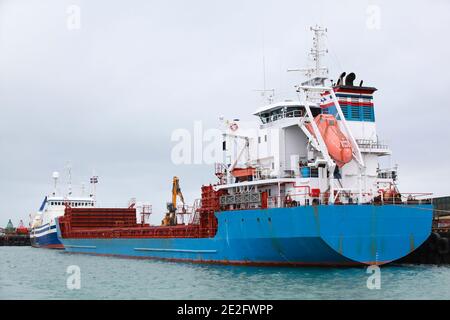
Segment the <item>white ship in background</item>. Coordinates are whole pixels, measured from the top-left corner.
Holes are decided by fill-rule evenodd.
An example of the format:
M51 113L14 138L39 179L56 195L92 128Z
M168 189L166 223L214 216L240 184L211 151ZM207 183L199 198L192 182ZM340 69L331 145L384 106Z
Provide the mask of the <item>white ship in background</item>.
M312 68L289 70L304 72L309 79L297 87L298 101L289 100L272 103L272 96L269 103L252 113L261 120L257 126L237 121L230 122L229 128L223 132L224 165L217 165L216 174L221 180L214 190L226 190L231 194L243 192L267 191L270 200L278 202L285 198L299 205L307 205L314 201L320 204L366 204L378 201L400 201L401 196L397 186L397 167L387 168L380 168L379 158L391 155L391 151L385 142L378 138L376 127L373 95L377 89L370 86L364 86L362 81L355 83L356 77L354 73L342 73L337 81L328 86L328 69L322 66L321 58L326 52L323 41L327 29L319 27L311 28L314 33L314 43L311 54L315 63ZM405 195L415 197L423 195L418 193Z
M63 249L64 247L57 237L56 230L55 218L59 217L64 215L66 205L73 207L92 208L96 206L95 193L95 186L98 182L98 176L93 176L90 180L92 187L92 193L87 196L84 196L84 190L80 196L74 196L72 192L70 167L69 170L69 180L68 191L66 195L63 195L59 193L57 188L59 176L58 172L53 172L54 188L53 192L45 197L37 213L32 217L31 224L30 238L32 247L56 249Z

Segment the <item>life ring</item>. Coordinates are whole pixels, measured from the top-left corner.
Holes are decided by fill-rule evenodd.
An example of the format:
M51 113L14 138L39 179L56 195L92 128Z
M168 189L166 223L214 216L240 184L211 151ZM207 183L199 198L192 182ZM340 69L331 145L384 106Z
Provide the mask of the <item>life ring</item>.
M238 126L236 122L232 122L234 123L231 123L230 128L233 132L237 130L238 130L239 127Z

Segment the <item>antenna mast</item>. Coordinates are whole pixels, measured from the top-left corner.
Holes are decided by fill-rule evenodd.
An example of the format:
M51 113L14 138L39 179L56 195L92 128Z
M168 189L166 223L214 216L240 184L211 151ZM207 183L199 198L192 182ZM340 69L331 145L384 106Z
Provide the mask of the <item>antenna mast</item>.
M315 69L313 70L314 74L313 75L318 78L324 77L326 78L328 74L328 70L326 67L322 67L321 61L321 57L327 53L328 53L328 50L324 48L323 38L328 29L316 25L315 27L311 27L310 30L314 32L313 43L313 47L310 54L315 62Z
M300 85L305 86L324 86L325 81L328 77L328 69L322 66L322 58L328 51L325 47L324 38L327 32L327 28L316 25L315 27L310 27L310 30L313 31L313 46L310 51L309 55L314 60L314 66L309 68L293 69L288 69L287 72L303 72L308 79Z
M275 89L258 89L253 91L260 92L262 97L262 98L266 98L268 104L272 104L274 100L275 93ZM267 97L266 96L267 93L270 93Z
M95 171L93 171L93 175L90 179L90 183L92 187L92 192L91 197L93 198L94 202L95 205L96 201L96 185L98 182L98 177L99 176L95 175Z
M55 172L57 171L53 172L52 177L54 181L54 190L53 195L54 197L57 193L57 184L59 177L59 172Z
M67 163L68 180L68 195L71 196L72 194L72 177L71 172L72 168L70 162Z
M266 67L265 46L265 38L264 29L263 27L262 46L262 57L263 77L263 89L253 90L261 93L261 97L265 100L264 103L272 104L274 100L275 93L275 89L267 89L266 72ZM270 94L266 97L267 92L268 93Z

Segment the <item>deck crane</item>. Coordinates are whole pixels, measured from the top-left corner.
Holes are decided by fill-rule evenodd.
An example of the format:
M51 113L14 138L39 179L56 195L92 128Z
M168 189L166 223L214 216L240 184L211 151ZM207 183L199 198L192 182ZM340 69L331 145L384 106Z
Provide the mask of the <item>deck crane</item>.
M172 201L167 203L167 212L163 220L162 221L162 225L165 226L172 226L177 224L177 216L176 218L177 210L177 197L179 197L183 205L183 211L185 211L184 206L185 204L183 195L180 188L179 182L179 178L175 176L173 177L172 190Z

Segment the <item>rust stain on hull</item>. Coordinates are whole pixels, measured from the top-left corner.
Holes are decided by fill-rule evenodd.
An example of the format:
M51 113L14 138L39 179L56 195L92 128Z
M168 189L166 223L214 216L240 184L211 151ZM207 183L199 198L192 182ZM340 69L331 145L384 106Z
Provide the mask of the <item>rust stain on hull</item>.
M343 235L341 234L339 238L339 246L338 251L342 256L343 254Z
M317 231L317 235L320 235L320 226L319 211L317 206L313 205L312 207L313 209L314 217L316 225Z

